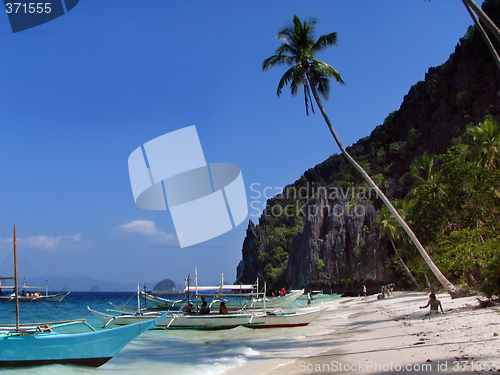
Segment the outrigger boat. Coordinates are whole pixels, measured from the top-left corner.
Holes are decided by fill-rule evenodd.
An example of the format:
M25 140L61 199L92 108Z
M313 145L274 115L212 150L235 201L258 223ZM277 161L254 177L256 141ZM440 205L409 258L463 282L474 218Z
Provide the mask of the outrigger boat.
M160 319L163 319L157 323L157 328L168 329L184 329L207 330L220 330L234 328L241 325L251 325L251 320L254 316L254 313L244 313L218 314L212 313L208 314L188 313L180 312L178 313L170 313ZM105 327L110 326L116 326L127 325L139 321L146 320L148 315L142 315L122 314L114 315L102 313L88 308L102 323ZM158 316L158 313L150 312L150 316Z
M267 310L267 304L268 298L259 298L263 305L262 309L250 310L240 310L225 314L216 313L202 314L191 312L170 312L163 321L158 324L159 328L174 329L226 329L235 327L241 325L251 328L266 328L289 327L303 326L307 325L319 316L325 309L316 309L299 312L285 312L279 309L272 311ZM146 319L146 316L157 316L159 312L140 309L140 300L138 296L138 303L137 312L133 314L132 310L123 308L116 306L116 310L107 310L108 312L112 311L116 314L102 313L89 309L105 326L120 325L124 325L129 324L135 321ZM211 287L197 287L204 291L209 291ZM264 296L266 289L264 284ZM270 309L274 309L271 305Z
M238 309L255 310L262 309L265 305L269 308L282 308L300 297L304 294L304 289L300 290L293 290L289 293L283 296L273 297L259 297L259 292L258 279L256 285L224 285L224 274L222 274L222 281L220 286L197 286L197 275L195 275L196 286L186 286L182 292L172 293L147 293L141 292L141 295L156 308L165 309L181 308L185 306L189 299L201 296L206 297L213 297L209 307L218 307L221 302L225 302L226 306L231 310Z
M34 366L50 364L69 364L98 367L107 362L132 340L142 333L155 326L156 322L152 320L107 330L97 331L83 319L79 320L59 322L19 324L19 303L17 269L17 258L16 233L14 228L14 277L2 277L1 280L14 280L15 284L14 288L16 312L16 325L1 325L0 330L0 367L17 367Z
M40 289L37 287L30 287L23 285L23 291L18 296L19 302L61 302L71 292L66 292L48 295L48 290L46 285L46 291L44 296L40 293L24 293L24 289L29 289L27 288L36 289ZM14 289L14 286L6 286L2 285L0 279L0 301L14 301L15 297L15 293L2 293L1 288L7 288Z

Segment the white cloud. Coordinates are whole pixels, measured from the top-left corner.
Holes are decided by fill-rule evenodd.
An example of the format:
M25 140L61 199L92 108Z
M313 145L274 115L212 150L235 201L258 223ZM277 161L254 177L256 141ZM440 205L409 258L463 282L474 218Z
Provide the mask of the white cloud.
M135 220L128 223L120 225L117 227L120 231L128 233L137 234L144 236L148 238L155 243L160 244L176 244L178 243L176 235L174 234L163 231L157 228L154 221L144 220Z
M27 248L45 250L64 250L69 248L73 249L76 245L80 245L82 242L82 235L78 233L71 236L59 236L41 235L25 237L17 237L17 241L18 245ZM12 239L4 239L3 242L12 242Z

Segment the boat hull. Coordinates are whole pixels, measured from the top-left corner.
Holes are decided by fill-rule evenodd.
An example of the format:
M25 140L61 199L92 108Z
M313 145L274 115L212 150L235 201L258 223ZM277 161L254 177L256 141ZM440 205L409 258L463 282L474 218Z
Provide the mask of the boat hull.
M193 314L176 314L171 316L167 316L166 319L158 326L170 329L186 329L209 330L215 330L228 329L243 325L249 322L253 315L254 314L209 314L205 315Z
M324 309L320 309L322 310L317 310L300 313L267 314L256 314L252 320L251 319L251 324L246 324L243 326L250 328L275 328L290 327L305 326L312 322L315 319L320 316Z
M157 324L161 323L165 318L166 314L162 314L158 312L147 313L142 315L125 314L121 315L112 315L103 313L93 310L89 307L87 307L89 311L101 321L103 325L108 326L123 326L132 324L140 322L144 322L148 321L152 319L156 319Z
M100 366L107 362L132 340L155 325L155 320L139 323L107 330L78 333L30 333L26 334L6 333L0 335L0 367L15 367L36 366L50 364L71 364L96 367Z

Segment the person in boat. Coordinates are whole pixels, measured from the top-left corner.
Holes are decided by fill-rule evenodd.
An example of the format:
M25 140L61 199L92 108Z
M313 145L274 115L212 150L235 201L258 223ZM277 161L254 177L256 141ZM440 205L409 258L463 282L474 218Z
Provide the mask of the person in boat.
M421 309L430 306L430 311L426 314L424 315L428 316L432 314L434 314L439 313L438 308L440 308L442 314L443 313L444 313L441 303L436 297L434 293L429 294L429 300L425 306L420 306Z
M282 286L280 293L281 297L282 296L286 295L286 289L283 287Z
M219 306L219 314L228 314L228 309L225 304L225 302L221 302Z
M188 306L182 310L184 311L182 312L186 312L188 313L192 312L193 304L194 303L189 302Z
M200 314L208 314L210 313L210 309L206 301L204 300L201 306L200 310Z

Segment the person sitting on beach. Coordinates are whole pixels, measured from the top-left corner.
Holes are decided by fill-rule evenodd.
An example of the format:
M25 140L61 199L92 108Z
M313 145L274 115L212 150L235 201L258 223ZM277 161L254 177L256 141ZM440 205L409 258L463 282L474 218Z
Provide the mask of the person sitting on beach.
M219 314L228 314L228 308L226 307L225 302L221 302L219 308Z
M395 287L395 283L392 283L388 285L388 295L393 293Z
M208 306L207 302L204 300L200 309L200 314L209 314L210 312L210 308Z
M430 311L426 314L424 315L428 316L429 315L438 313L438 306L441 310L441 313L444 313L442 306L440 301L436 299L436 297L434 293L431 293L429 296L429 300L425 306L420 306L421 309L430 306Z

